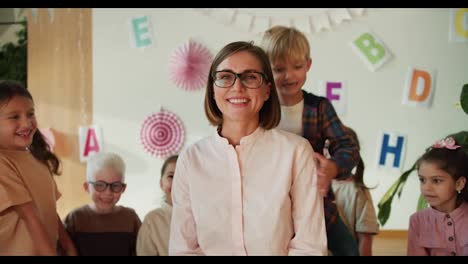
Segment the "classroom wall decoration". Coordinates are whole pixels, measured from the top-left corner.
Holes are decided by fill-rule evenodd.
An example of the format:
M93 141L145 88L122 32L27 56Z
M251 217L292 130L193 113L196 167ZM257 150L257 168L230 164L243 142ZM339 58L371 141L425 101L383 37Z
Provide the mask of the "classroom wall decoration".
M136 16L129 19L130 33L130 40L132 48L145 48L151 46L153 42L152 37L150 16Z
M449 37L449 41L452 42L468 42L468 8L453 8L455 9L450 9L450 16Z
M42 134L51 151L53 151L55 146L55 137L53 132L51 128L39 128L40 133Z
M434 85L435 81L435 71L419 69L413 67L409 67L404 87L403 100L403 104L422 106L429 108L431 105L435 87Z
M351 43L352 48L355 52L368 67L372 72L374 72L384 65L384 64L390 60L392 56L390 51L383 42L375 33L369 31L358 35Z
M293 26L307 34L317 33L323 30L329 30L345 21L351 20L364 14L365 8L328 8L298 9L298 15L290 17L285 17L278 14L285 13L280 10L269 10L249 8L197 8L196 10L212 18L218 22L252 33L261 34L271 27L276 25Z
M376 155L377 153L376 162L378 168L384 168L397 169L401 171L403 164L406 145L406 136L398 133L382 132L377 142L377 148Z
M348 89L345 81L319 81L319 95L327 98L332 104L336 111L340 116L346 113L348 97L347 92Z
M143 122L140 132L140 139L144 149L151 155L163 159L167 158L172 155L178 154L184 142L185 132L183 124L180 118L175 114L162 108L159 112L149 115Z
M90 126L79 126L79 138L80 162L86 162L92 156L102 151L103 151L103 141L102 132L100 126L96 125Z
M205 46L198 42L191 39L176 49L171 56L169 64L170 70L170 78L176 85L178 87L188 91L203 89L206 83L210 66L212 61L212 54Z

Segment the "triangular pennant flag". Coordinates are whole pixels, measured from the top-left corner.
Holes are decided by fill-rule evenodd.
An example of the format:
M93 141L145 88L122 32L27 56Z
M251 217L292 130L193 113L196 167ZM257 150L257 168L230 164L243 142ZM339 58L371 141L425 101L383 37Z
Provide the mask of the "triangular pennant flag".
M297 17L299 18L295 18L292 22L294 27L300 31L306 34L308 34L312 33L313 28L312 27L310 17Z
M284 17L275 17L271 19L271 26L281 26L290 27L292 25L291 20L290 18Z
M330 29L331 27L328 15L324 12L325 13L322 13L312 16L312 23L315 30L315 32L320 32L323 28L326 29Z
M335 9L331 9L329 12L329 16L332 21L335 25L339 25L343 20L349 20L352 18L350 14L346 8L339 8Z
M252 15L248 14L238 13L235 18L235 20L233 23L238 27L249 32L252 30L252 23L254 18Z
M227 25L231 24L233 21L237 12L236 11L236 10L228 8L216 8L212 10L211 15L212 16L218 21Z
M252 32L262 34L268 29L270 28L270 19L267 17L263 17L255 16L252 22Z
M49 20L50 23L53 23L54 19L54 8L48 8Z
M362 16L365 10L365 8L348 8L348 11L352 14L350 15L357 16Z

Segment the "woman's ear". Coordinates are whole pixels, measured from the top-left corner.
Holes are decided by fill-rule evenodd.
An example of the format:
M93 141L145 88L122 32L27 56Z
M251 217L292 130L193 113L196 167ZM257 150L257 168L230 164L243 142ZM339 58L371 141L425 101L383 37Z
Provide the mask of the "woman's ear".
M264 101L267 101L269 99L271 91L271 82L269 82L267 86L268 87L266 92L265 95Z
M89 193L89 183L88 182L84 182L83 185L84 190Z

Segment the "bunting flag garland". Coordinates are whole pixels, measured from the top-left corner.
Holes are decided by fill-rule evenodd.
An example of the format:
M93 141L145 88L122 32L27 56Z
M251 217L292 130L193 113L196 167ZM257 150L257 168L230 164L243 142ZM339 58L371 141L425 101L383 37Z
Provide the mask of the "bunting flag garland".
M285 17L280 15L281 9L269 9L227 8L198 8L194 9L204 15L209 16L217 21L226 25L230 25L248 32L257 34L261 34L269 28L276 25L293 26L299 30L307 34L317 33L323 30L330 30L334 26L340 25L344 21L351 20L364 14L365 8L313 8L305 10L302 8L300 14L293 17Z

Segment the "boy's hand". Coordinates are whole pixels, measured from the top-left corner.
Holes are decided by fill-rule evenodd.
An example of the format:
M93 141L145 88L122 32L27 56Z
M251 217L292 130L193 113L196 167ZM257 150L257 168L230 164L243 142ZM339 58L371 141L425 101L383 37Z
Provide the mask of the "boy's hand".
M319 153L315 152L314 152L313 156L316 162L317 166L317 172L318 178L317 185L319 193L324 197L326 196L328 191L330 187L331 181L336 177L338 173L338 169L336 163L332 160L328 159Z

